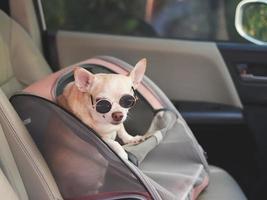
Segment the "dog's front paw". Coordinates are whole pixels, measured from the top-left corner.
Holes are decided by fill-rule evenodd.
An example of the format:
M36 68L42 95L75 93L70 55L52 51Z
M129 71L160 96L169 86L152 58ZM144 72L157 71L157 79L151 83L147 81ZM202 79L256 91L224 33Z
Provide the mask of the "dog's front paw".
M138 135L133 137L127 141L127 144L138 144L144 141L145 139L145 137Z

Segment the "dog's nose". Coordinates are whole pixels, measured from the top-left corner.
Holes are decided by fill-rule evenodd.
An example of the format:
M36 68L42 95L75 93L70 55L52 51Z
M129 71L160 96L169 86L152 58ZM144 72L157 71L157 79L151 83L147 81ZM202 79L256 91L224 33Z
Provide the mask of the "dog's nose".
M123 116L123 113L121 112L114 112L113 114L112 112L112 117L114 121L118 122L122 120Z

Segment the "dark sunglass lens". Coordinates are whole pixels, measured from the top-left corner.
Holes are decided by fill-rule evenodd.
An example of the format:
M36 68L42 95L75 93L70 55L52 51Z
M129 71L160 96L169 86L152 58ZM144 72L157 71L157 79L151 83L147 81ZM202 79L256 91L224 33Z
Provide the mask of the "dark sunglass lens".
M122 106L124 108L132 108L130 107L134 106L136 99L131 95L125 95L123 96L122 96L119 102L120 106Z
M100 113L108 113L111 109L112 105L109 101L105 100L99 100L96 104L96 111Z

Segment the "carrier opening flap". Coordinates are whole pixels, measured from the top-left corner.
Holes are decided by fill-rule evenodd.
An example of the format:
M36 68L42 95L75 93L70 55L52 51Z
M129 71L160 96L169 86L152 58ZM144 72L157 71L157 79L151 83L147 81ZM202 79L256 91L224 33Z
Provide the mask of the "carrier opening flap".
M145 158L147 154L151 151L158 145L161 143L167 133L168 133L175 123L177 119L177 115L173 112L168 110L163 110L159 112L157 112L152 121L150 127L144 135L145 139L146 140L142 142L139 144L128 144L123 146L126 151L130 152L130 155L134 156L135 163L138 167L139 166Z
M102 57L98 57L86 60L82 62L77 63L61 70L48 76L41 80L29 86L22 91L36 95L50 100L55 101L57 96L60 95L60 92L65 85L72 79L69 77L73 75L73 69L77 66L82 67L90 71L92 68L97 69L95 73L103 72L106 73L117 73L127 75L133 67L126 63L113 63L106 59L112 57ZM141 94L150 104L154 109L159 109L163 108L162 102L160 100L147 86L143 81L139 86L138 90Z
M142 170L146 175L154 180L163 188L172 194L178 199L185 199L186 195L190 199L195 199L204 188L207 187L209 181L208 176L208 172L205 168L205 166L202 162L197 151L193 145L192 141L186 132L186 127L184 122L178 118L176 114L169 110L162 110L157 112L152 122L150 127L145 135L147 139L139 144L135 145L125 145L124 148L129 152L131 156L135 158L135 162ZM175 186L179 186L178 190Z

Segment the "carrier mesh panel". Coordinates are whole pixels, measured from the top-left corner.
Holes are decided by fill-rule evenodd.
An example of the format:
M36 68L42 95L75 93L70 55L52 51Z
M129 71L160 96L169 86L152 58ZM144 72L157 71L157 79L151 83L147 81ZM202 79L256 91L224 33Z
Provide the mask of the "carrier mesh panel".
M187 136L185 123L176 116L172 111L162 110L156 114L147 133L146 134L149 138L145 141L137 145L124 145L125 149L135 155L137 159L136 163L142 171L145 174L153 180L154 180L152 184L156 187L159 193L164 199L169 200L173 199L177 200L192 199L198 195L195 188L200 187L205 187L205 182L208 177L207 171L203 168L205 167L199 158L199 154L194 147L191 139ZM166 198L166 194L170 195Z
M96 199L103 198L103 194L107 196L115 196L132 193L136 195L142 195L149 199L151 199L145 187L126 165L108 148L96 134L76 118L56 105L42 98L31 95L16 95L11 98L11 102L18 113L48 164L64 198L78 198L86 196L89 199Z

